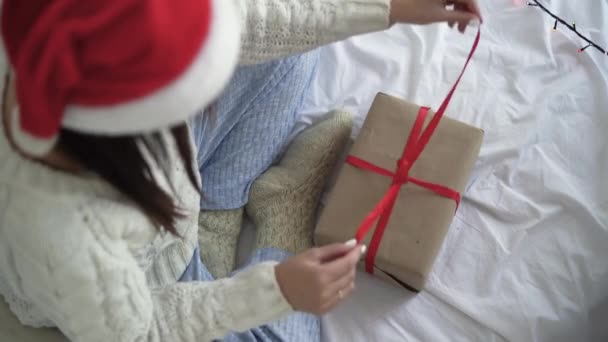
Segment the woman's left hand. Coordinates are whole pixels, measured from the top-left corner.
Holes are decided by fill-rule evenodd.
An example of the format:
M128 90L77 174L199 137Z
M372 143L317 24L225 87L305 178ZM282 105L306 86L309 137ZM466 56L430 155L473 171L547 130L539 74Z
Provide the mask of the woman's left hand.
M468 25L475 21L481 22L482 18L480 10L476 0L391 0L391 11L390 16L391 24L397 23L428 24L440 22L447 22L452 28L457 22L459 31L464 33Z

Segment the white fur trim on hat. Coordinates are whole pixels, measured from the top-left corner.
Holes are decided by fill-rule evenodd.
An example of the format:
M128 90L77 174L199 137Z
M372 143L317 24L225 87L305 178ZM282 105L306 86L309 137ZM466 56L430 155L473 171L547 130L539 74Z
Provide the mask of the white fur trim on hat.
M141 133L157 130L183 122L212 103L229 81L238 61L240 45L240 23L233 0L214 0L212 6L212 25L206 42L187 70L174 81L165 87L139 99L111 106L96 107L68 104L62 124L63 127L86 133L105 135L121 135Z
M17 105L13 110L10 110L9 126L10 138L15 142L13 143L30 156L42 156L47 154L55 144L58 138L56 135L50 138L39 138L29 134L20 127L20 111Z

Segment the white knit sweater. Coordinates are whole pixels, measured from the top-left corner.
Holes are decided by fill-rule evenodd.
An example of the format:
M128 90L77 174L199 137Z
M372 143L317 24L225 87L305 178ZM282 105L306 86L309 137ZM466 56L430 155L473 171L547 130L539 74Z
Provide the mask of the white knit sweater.
M77 176L53 170L23 158L11 149L0 125L0 291L22 323L36 327L57 326L69 339L77 341L205 341L221 337L229 331L243 331L280 318L292 311L276 282L273 263L260 264L230 279L209 282L177 283L191 258L197 241L198 195L190 185L183 166L179 162L169 177L180 197L176 199L187 212L187 217L177 223L177 229L184 239L157 232L148 219L125 197L95 175ZM381 30L388 26L389 0L238 0L243 16L244 26L242 63L255 63L303 51L359 33ZM172 147L172 159L177 155Z

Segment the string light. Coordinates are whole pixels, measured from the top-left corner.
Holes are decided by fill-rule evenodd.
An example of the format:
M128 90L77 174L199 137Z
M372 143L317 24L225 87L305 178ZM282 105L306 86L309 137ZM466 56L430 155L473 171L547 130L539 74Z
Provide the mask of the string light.
M593 45L591 44L589 44L584 47L579 49L578 52L581 53L585 50L591 46Z
M550 11L543 5L537 0L527 1L527 5L533 7L537 7L541 9L550 16L556 20L553 26L553 31L557 31L558 23L568 28L575 33L589 45L587 45L577 50L580 53L591 47L597 50L606 55L608 55L608 51L601 47L579 32L576 27L576 23L574 21L570 26L567 22Z

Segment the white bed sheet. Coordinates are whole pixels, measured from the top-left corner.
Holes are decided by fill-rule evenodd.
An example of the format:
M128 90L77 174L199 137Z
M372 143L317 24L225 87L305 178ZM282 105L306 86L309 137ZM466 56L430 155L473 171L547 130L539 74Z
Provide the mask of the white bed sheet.
M537 9L515 5L513 0L481 0L485 18L480 47L448 111L449 116L481 127L487 132L482 151L459 210L437 261L426 290L417 295L387 285L362 273L359 277L356 294L323 320L324 341L608 341L608 180L608 147L604 133L608 128L608 57L592 51L577 54L581 41L566 30L551 31L552 21ZM472 30L464 38L442 25L424 27L397 26L389 32L360 37L323 49L321 63L303 114L302 127L316 120L331 108L342 107L357 113L357 127L361 125L376 92L384 91L420 104L437 106L457 76L473 38ZM608 35L608 4L606 0L566 1L551 0L551 9L576 21L578 28L604 44L603 34ZM49 340L63 340L53 332L37 331ZM0 321L15 319L0 309ZM14 330L15 337L25 332Z
M387 285L364 274L360 274L356 294L324 319L323 336L328 341L608 341L608 148L606 133L608 129L608 57L590 49L578 54L582 41L564 28L552 33L553 22L539 10L513 0L488 0L481 3L485 17L479 49L448 110L448 116L484 128L486 135L480 157L425 291L417 295ZM438 106L457 76L473 41L474 29L462 36L442 24L424 27L400 26L386 32L356 38L323 49L319 72L306 103L302 123L310 124L332 108L343 107L355 112L359 128L376 92L383 91L423 105ZM604 0L568 1L544 1L554 11L577 22L577 28L601 44L608 44L608 2Z

